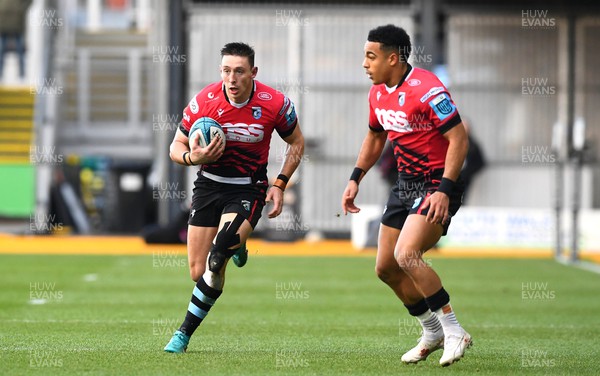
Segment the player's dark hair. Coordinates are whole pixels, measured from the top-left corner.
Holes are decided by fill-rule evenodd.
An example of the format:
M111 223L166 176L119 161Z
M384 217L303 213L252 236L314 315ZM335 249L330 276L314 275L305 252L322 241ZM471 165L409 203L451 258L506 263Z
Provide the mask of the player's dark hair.
M228 55L233 56L238 56L247 57L251 67L254 67L254 59L255 53L254 49L247 44L239 42L233 42L225 45L221 50L221 57Z
M410 38L404 29L388 23L388 25L380 26L374 29L369 32L367 40L371 42L377 42L381 44L381 49L387 52L398 52L402 62L408 62L408 59L412 50Z

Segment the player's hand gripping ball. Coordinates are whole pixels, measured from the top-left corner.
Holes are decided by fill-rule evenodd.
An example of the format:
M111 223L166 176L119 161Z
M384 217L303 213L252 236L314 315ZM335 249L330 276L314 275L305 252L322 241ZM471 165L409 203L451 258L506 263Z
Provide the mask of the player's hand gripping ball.
M199 144L203 148L210 144L213 138L217 137L221 137L221 138L225 147L225 141L226 141L224 132L221 126L218 122L213 119L209 117L202 117L195 121L190 130L189 135L189 145L191 150L194 144Z

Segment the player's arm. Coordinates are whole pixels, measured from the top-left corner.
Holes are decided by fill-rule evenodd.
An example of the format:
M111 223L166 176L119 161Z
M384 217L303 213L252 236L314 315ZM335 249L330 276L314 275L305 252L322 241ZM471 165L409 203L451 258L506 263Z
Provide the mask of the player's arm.
M387 136L387 132L383 131L375 131L370 128L363 141L357 160L355 167L359 168L364 171L359 177L358 181L351 180L358 185L366 173L373 167L380 157L386 142Z
M298 124L292 133L292 134L287 137L283 139L288 145L280 173L284 175L289 179L296 170L300 163L304 154L304 150L305 144L304 137Z
M186 155L186 160L183 159L184 153L189 153L188 137L178 128L169 149L169 155L172 161L181 165L190 165L188 160Z
M361 209L355 206L354 201L358 193L358 185L366 173L378 160L384 148L387 136L387 132L383 131L377 131L370 128L363 141L353 172L342 197L342 207L344 214L351 213L357 213Z
M219 137L215 137L207 147L201 148L197 141L198 131L192 136L195 137L195 143L191 143L194 145L190 151L189 138L183 133L181 129L178 129L170 146L170 150L169 155L172 161L185 166L204 164L213 162L220 158L224 151L223 142Z
M454 182L456 182L458 178L468 151L469 146L468 137L462 122L452 128L444 134L444 138L449 142L446 155L444 172L443 177L449 179Z
M449 217L448 206L449 208L449 194L458 178L468 150L468 137L462 122L461 122L443 134L444 138L449 142L445 160L445 166L442 181L437 191L429 197L429 204L425 203L424 207L430 206L426 219L429 223L443 223L447 221Z
M268 218L275 218L281 213L283 205L283 193L287 184L287 183L301 162L304 152L304 137L298 124L297 125L291 134L283 139L288 145L284 158L283 164L277 179L267 193L266 202L273 202L273 208L268 214Z

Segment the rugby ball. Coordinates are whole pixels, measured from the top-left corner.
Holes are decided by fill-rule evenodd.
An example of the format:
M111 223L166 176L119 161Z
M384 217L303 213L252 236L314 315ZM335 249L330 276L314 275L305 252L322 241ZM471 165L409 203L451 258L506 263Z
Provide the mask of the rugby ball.
M225 135L223 130L221 126L218 122L213 119L209 117L202 117L194 122L189 132L189 145L191 149L194 142L198 143L203 148L210 144L211 140L215 137L220 137L225 143ZM197 137L194 133L198 133Z

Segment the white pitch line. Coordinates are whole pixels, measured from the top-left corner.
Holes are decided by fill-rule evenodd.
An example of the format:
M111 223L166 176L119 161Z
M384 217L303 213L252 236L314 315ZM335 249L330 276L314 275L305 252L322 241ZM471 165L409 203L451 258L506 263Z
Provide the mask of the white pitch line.
M83 280L86 282L94 282L98 280L98 274L93 273L91 274L87 274L83 276Z
M577 260L579 261L571 261L566 258L557 258L556 260L561 264L567 266L576 267L576 268L588 271L595 273L600 274L600 265L597 264L592 262Z
M600 274L600 265L591 262L583 261L578 261L574 266L579 268L585 270L599 274Z
M0 321L1 322L6 322L29 323L59 323L76 324L80 323L87 324L143 324L150 323L152 322L143 321L121 320L86 320L74 319L70 320L56 319L38 320L24 319L4 319Z

